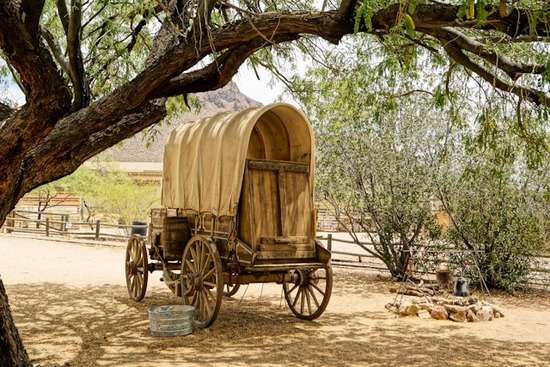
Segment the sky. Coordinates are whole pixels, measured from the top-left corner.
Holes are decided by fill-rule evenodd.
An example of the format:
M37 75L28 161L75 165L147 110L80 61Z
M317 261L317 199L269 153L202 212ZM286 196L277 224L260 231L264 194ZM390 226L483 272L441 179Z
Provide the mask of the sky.
M284 86L281 82L276 80L272 82L272 78L269 72L264 69L258 69L259 81L253 70L246 65L242 65L234 79L234 80L241 92L251 98L263 104L269 104L278 100L278 99L285 90ZM287 101L292 103L294 101Z

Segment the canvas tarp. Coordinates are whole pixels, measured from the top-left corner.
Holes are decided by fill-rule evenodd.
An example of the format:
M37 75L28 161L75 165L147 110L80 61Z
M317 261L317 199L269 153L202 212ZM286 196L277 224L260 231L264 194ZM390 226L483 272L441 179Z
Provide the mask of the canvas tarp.
M280 119L285 121L288 130L295 126L307 131L307 141L294 142L294 146L307 144L308 158L313 175L313 133L310 125L305 116L291 105L279 103L266 106L246 109L238 112L225 112L190 123L181 125L172 131L165 146L164 157L162 189L162 206L169 208L178 208L203 213L211 213L217 216L236 216L251 133L258 119L267 113L276 114ZM292 131L288 131L288 135L292 138Z

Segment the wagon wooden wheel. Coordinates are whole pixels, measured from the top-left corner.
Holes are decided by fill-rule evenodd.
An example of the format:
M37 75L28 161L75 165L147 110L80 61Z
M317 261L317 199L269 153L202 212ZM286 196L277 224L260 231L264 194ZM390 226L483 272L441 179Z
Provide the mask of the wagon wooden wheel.
M313 320L319 317L323 313L327 306L331 295L333 278L332 275L332 270L330 266L323 267L325 268L302 270L294 270L292 281L283 283L285 298L290 309L298 318L308 320Z
M240 287L240 284L233 284L225 283L223 289L223 295L226 297L231 297L237 293Z
M146 292L148 277L148 263L147 252L144 240L141 237L133 235L128 241L126 252L125 269L126 281L129 297L135 301L140 302L144 297Z
M182 261L182 284L183 300L184 304L189 304L195 306L195 322L198 327L207 327L212 324L216 318L220 308L223 295L223 278L222 265L216 245L205 237L197 235L192 238L187 244L184 251Z

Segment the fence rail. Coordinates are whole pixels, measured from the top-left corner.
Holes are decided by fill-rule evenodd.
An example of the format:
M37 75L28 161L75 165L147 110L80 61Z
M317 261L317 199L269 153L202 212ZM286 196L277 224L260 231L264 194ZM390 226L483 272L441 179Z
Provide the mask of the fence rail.
M101 241L127 241L131 233L132 228L140 229L147 228L146 224L139 224L133 225L108 223L97 220L90 222L71 222L68 215L63 213L41 213L29 211L16 210L10 213L1 230L7 233L17 232L43 235L47 237L57 237L83 239ZM333 266L352 268L360 268L385 273L390 273L384 263L376 256L366 250L375 246L370 242L362 242L358 243L349 239L335 237L330 233L324 236L317 237L331 253ZM470 251L447 246L414 245L411 253L412 265L410 272L421 277L434 276L437 263L444 260L452 265L458 265L451 255L456 254L466 255ZM531 270L526 284L531 287L550 289L550 254L541 254L536 256L536 264ZM420 253L427 257L423 259L421 264L415 256ZM31 219L30 214L37 217Z
M369 242L361 242L358 244L354 241L335 237L330 233L325 236L320 236L316 238L323 242L328 250L332 253L332 262L333 266L353 268L362 268L370 270L375 270L384 273L389 273L389 271L382 261L376 256L366 251L365 248L373 248L373 243ZM473 262L472 253L476 251L460 249L451 246L437 245L438 246L421 244L412 246L411 255L411 267L410 272L417 276L426 278L435 276L438 263L443 262L458 266L463 265L448 255L458 254L468 257L468 252L470 257ZM525 284L529 287L540 288L550 290L550 255L546 253L534 256L536 265L531 268ZM348 248L351 246L356 248L357 252L349 250L343 251L338 249L344 247ZM418 254L431 256L419 259L416 255Z
M74 238L93 239L99 241L117 239L125 241L129 238L132 228L139 229L145 229L149 226L137 224L133 225L123 224L114 224L99 220L91 222L71 222L68 215L64 213L46 212L36 212L20 210L15 210L10 213L6 219L2 229L6 233L18 232L23 233L41 234L48 237L59 236L67 238ZM34 218L30 217L32 214Z

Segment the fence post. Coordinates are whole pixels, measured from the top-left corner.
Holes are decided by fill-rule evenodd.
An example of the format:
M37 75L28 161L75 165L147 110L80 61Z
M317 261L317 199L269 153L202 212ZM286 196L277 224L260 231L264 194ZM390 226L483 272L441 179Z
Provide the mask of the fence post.
M50 227L49 219L50 218L46 217L46 236L49 237Z
M95 237L96 240L99 240L100 232L100 220L96 220Z
M328 233L327 236L327 250L330 252L332 252L332 233Z

